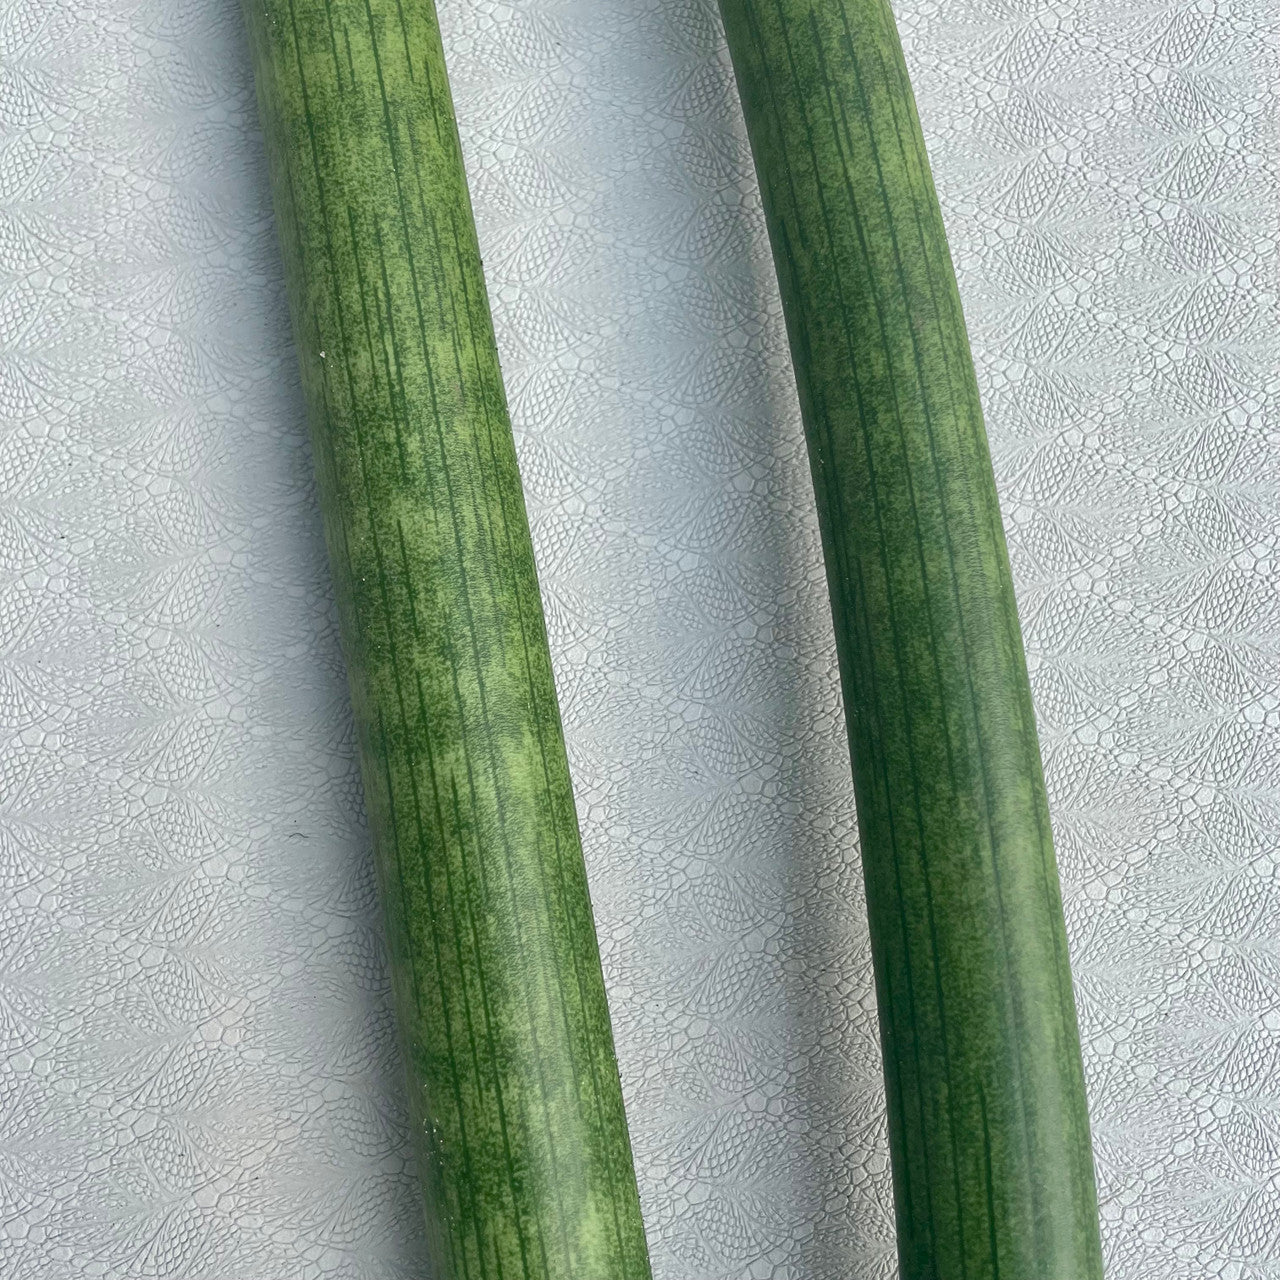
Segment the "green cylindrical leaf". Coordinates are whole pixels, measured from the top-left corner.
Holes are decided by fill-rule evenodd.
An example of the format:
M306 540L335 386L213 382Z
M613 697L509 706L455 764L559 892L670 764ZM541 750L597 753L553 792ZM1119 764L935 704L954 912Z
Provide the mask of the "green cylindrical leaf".
M650 1273L527 520L438 30L431 0L245 0L281 240L360 743L365 789L387 919L397 1006L408 1057L413 1115L423 1150L428 1220L438 1280L647 1280Z
M882 1035L901 1270L904 1280L1098 1280L1101 1264L1092 1154L1061 900L1026 666L991 464L958 293L896 28L886 0L720 0L764 200L800 393L822 532L853 761Z

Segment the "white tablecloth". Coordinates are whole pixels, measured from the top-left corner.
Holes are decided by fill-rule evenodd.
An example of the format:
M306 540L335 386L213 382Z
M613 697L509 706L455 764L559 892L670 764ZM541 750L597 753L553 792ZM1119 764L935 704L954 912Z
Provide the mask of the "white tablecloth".
M240 15L234 0L6 0L0 26L0 1273L12 1280L381 1280L424 1276L415 1175L407 1161L397 1050L342 676ZM446 0L442 19L534 528L657 1280L878 1280L895 1272L883 1104L847 753L807 464L762 216L718 19L711 0ZM1280 336L1276 296L1280 235L1280 25L1270 0L900 0L898 9L974 340L1031 662L1068 909L1111 1280L1247 1280L1280 1275Z

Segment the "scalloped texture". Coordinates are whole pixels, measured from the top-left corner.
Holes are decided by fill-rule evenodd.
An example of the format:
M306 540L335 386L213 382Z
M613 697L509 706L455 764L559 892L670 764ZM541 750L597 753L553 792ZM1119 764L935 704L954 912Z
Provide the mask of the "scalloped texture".
M0 774L7 796L0 826L0 1273L18 1280L403 1280L424 1275L422 1233L349 716L238 5L11 0L0 17ZM893 1274L892 1220L878 1055L842 715L806 459L762 216L714 3L497 6L448 0L441 15L533 530L656 1277L666 1280L884 1280ZM1273 1280L1280 1233L1277 954L1280 741L1277 469L1280 40L1271 3L988 6L915 0L896 6L971 332L1024 629L1065 897L1099 1179L1107 1280Z

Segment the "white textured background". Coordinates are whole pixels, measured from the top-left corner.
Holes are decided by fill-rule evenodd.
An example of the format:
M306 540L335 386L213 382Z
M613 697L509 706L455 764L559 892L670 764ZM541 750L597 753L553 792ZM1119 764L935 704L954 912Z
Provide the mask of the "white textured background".
M387 1280L425 1275L371 871L247 61L235 0L0 0L0 1274L8 1280ZM713 0L445 0L442 18L534 523L657 1280L882 1280L894 1271L882 1101L848 766L809 482L762 218ZM1273 0L899 0L898 8L973 335L1027 635L1069 916L1101 1185L1109 1280L1274 1280L1280 1272L1280 26Z

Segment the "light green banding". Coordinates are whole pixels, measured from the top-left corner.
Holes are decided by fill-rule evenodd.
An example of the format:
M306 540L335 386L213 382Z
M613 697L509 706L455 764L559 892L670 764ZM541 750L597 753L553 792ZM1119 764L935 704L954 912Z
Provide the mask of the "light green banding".
M853 761L882 1034L901 1271L904 1280L1101 1280L1094 1172L1063 915L1025 659L984 426L954 275L896 29L886 0L720 0L764 200L800 394L822 531Z
M245 0L280 235L360 743L367 804L387 918L397 1007L408 1057L414 1121L422 1143L428 1224L437 1280L648 1280L650 1272L528 526L436 18L428 0Z

